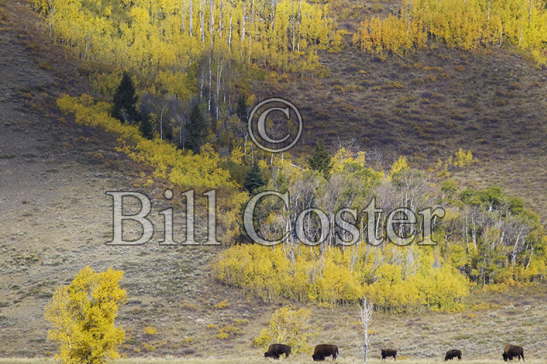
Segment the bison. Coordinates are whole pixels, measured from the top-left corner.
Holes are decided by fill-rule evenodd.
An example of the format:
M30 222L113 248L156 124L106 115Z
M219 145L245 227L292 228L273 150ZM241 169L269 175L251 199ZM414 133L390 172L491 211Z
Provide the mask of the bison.
M321 361L325 360L326 357L331 356L332 356L333 360L335 360L339 354L339 350L337 346L336 345L326 344L320 344L315 347L312 357L314 361Z
M520 361L520 359L525 360L524 356L524 352L523 347L515 345L507 344L504 346L504 350L502 356L504 361L513 360L514 357L517 357Z
M450 349L452 350L448 350L445 355L445 361L450 360L451 360L454 358L458 358L458 360L461 360L462 356L462 351L457 349Z
M382 348L381 353L382 360L386 359L388 357L393 357L395 361L396 360L397 352L397 350L389 349L383 349Z
M264 357L268 358L269 357L276 359L280 359L278 358L283 354L285 354L285 358L286 358L290 355L291 351L291 347L289 345L281 344L271 344L268 349L268 351L264 353Z

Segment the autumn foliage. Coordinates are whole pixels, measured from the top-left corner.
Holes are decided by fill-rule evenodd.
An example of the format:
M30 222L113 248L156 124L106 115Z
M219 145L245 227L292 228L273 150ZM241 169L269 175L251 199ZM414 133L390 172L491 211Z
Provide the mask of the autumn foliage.
M539 0L471 0L467 1L453 0L405 0L398 16L391 15L385 18L375 17L363 21L354 36L354 42L363 50L382 54L389 53L400 54L428 46L428 39L440 41L450 47L470 50L482 47L497 47L508 45L527 51L541 64L547 62L545 43L547 39L547 12L544 7L544 2Z
M547 250L543 228L537 215L526 208L521 200L507 195L499 188L492 187L481 190L463 189L451 180L438 186L429 181L425 172L412 168L405 157L397 159L386 174L368 167L364 153L353 154L343 149L333 155L331 173L327 176L315 170L297 167L287 161L279 162L266 188L289 194L289 208L281 206L278 199L271 201L265 199L257 209L258 221L255 226L259 235L271 241L283 236L285 229L295 231L296 214L312 206L332 214L337 208L348 207L362 212L372 197L386 210L402 206L418 211L421 207L443 205L446 211L444 218L435 225L432 234L436 245L424 246L416 242L404 247L388 241L376 246L370 245L366 233L352 246L341 246L329 237L313 247L305 245L289 233L283 243L273 247L251 244L234 246L221 253L214 265L215 274L220 281L249 290L266 301L275 301L279 296L301 302L312 302L332 304L355 303L365 296L375 303L376 308L391 311L427 310L456 311L463 308L463 299L476 286L499 285L509 286L542 279L546 275ZM310 219L304 222L304 228L314 242L322 233L323 228ZM459 149L456 153L459 168L465 168L473 154ZM356 224L367 227L367 216L358 216ZM385 224L378 219L377 229L380 235L385 233Z
M377 307L392 311L403 311L424 306L436 310L450 311L462 308L461 299L469 294L469 282L451 266L443 261L431 251L424 248L409 248L391 247L386 249L362 245L352 248L330 248L321 254L318 248L302 246L294 249L296 257L293 263L286 252L287 248L280 246L274 248L255 245L244 245L230 248L222 254L215 266L217 277L223 281L249 289L259 296L268 301L283 297L305 302L332 303L348 302L357 303L364 295L374 301Z
M58 343L59 347L57 358L66 364L103 364L109 359L119 358L117 348L124 340L124 330L115 325L119 305L125 300L126 292L120 288L119 284L123 276L123 272L110 269L104 272L95 272L91 267L85 267L77 274L69 285L58 288L51 301L46 308L45 317L53 327L48 334L49 339Z
M227 193L218 194L220 198L218 202L222 212L220 222L222 222L224 238L229 239L235 235L237 227L237 219L240 207L247 198L247 194L238 190L238 186L226 169L222 168L222 159L213 149L210 145L205 145L199 154L179 149L173 144L157 138L150 140L143 137L140 132L138 126L124 124L110 115L111 104L104 102L96 102L90 95L83 95L78 98L65 95L58 99L58 106L62 111L73 114L77 123L90 126L100 127L118 136L119 149L123 151L132 159L138 162L152 167L154 171L153 176L159 178L165 179L182 188L194 188L199 190L212 189L221 189Z
M310 324L311 310L305 308L295 309L285 306L273 312L267 328L262 329L258 336L254 338L253 342L255 346L261 347L265 349L272 343L285 343L291 347L291 353L308 352L311 348L309 341L313 334L312 327Z
M214 53L221 52L224 57L236 59L242 62L288 70L296 70L308 62L316 62L313 57L317 50L334 44L336 34L332 20L327 15L326 6L285 0L273 3L256 1L251 2L214 0L113 1L50 0L50 11L47 19L58 40L73 49L81 58L112 64L124 69L152 72L173 68L186 70L206 52Z

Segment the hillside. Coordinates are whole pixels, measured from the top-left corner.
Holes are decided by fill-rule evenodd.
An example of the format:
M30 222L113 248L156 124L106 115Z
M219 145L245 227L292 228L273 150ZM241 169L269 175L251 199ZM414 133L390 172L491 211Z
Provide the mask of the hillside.
M262 356L262 349L251 346L252 339L265 327L273 310L291 302L284 299L266 303L245 291L219 283L212 274L211 264L223 247L162 247L155 243L137 247L110 247L103 244L111 237L111 200L104 192L116 190L140 190L153 198L154 221L160 224L158 212L169 205L162 196L163 188L174 186L163 178L146 183L153 176L150 168L139 165L118 149L116 137L97 128L81 126L54 106L59 94L95 93L88 81L89 68L64 49L52 43L42 19L33 12L27 2L0 0L0 172L0 214L3 218L0 230L0 357L49 357L56 347L46 340L48 326L42 314L57 285L67 283L85 264L101 270L111 266L126 272L122 286L128 291L128 304L122 307L118 323L127 330L127 340L120 349L126 357L186 357L202 363L199 358L222 357L246 363ZM282 95L299 106L304 118L304 134L294 153L302 157L318 141L324 141L333 151L340 146L364 150L371 164L386 168L401 155L406 155L412 163L424 169L462 148L473 151L480 162L455 172L456 179L467 186L500 185L515 195L524 198L541 215L544 226L547 208L547 99L547 73L525 57L505 49L468 52L440 47L433 50L383 59L354 50L320 54L320 61L327 70L324 77L287 75L253 82L252 88L258 98ZM466 298L467 309L459 313L424 312L405 314L376 313L370 328L374 359L380 347L395 346L406 359L435 359L450 347L463 348L466 358L498 360L504 342L523 343L533 364L546 358L547 285L540 283L499 293L479 293ZM312 305L312 323L317 333L315 341L340 343L343 364L360 355L359 315L355 306L324 307ZM384 13L398 8L397 2L375 2L374 9L358 9L361 14ZM338 19L348 30L355 26L354 19ZM158 329L156 334L144 333L147 326ZM183 212L176 210L178 223L184 220ZM342 7L359 6L356 2L349 2ZM0 359L0 363L20 362Z
M317 141L322 141L335 150L342 146L366 151L368 161L387 167L400 155L407 155L418 167L431 168L438 159L446 159L459 148L470 149L480 162L456 174L456 178L465 185L479 187L498 185L527 200L542 216L545 222L547 207L545 188L547 181L547 143L547 102L544 96L547 92L547 74L544 67L539 67L521 55L502 49L477 50L473 52L451 49L439 44L432 49L410 53L404 56L379 57L355 50L321 54L321 64L326 68L326 77L282 78L256 86L261 97L283 95L300 107L304 120L304 131L297 151L309 151ZM337 1L338 7L358 9L349 19L341 20L345 28L352 30L356 27L354 18L392 11L398 6L398 2L376 2L368 7L359 2Z

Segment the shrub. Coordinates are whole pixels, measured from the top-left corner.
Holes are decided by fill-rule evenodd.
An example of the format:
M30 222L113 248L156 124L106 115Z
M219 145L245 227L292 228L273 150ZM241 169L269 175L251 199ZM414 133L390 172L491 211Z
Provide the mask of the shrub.
M156 335L158 331L157 330L155 327L148 326L144 328L143 331L146 335Z
M254 345L260 347L267 348L270 343L284 343L291 346L292 353L309 352L310 346L308 342L312 334L309 322L311 311L305 308L294 310L289 307L282 307L273 313L267 328L263 329L260 333L254 340Z
M214 305L215 308L219 309L223 309L229 307L230 305L229 301L225 300L223 300Z

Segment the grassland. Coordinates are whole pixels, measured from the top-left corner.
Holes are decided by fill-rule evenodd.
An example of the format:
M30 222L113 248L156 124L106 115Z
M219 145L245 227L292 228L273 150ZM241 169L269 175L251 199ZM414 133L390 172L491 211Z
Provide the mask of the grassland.
M215 358L193 359L176 359L154 358L133 358L113 361L112 364L249 364L272 363L283 363L298 364L312 362L312 360L300 356L295 358L283 359L276 361L269 359L245 358L229 358L219 359ZM0 364L53 364L58 362L50 359L0 359ZM408 364L432 364L442 362L442 358L437 359L400 359L396 361ZM469 360L463 359L457 363L466 364L489 364L498 363L502 360L488 359L483 359ZM338 358L335 363L344 364L363 363L363 359L353 358ZM544 359L528 359L525 363L532 364L542 364L546 362ZM369 364L377 364L386 362L379 359L369 359ZM327 359L326 362L333 362Z

